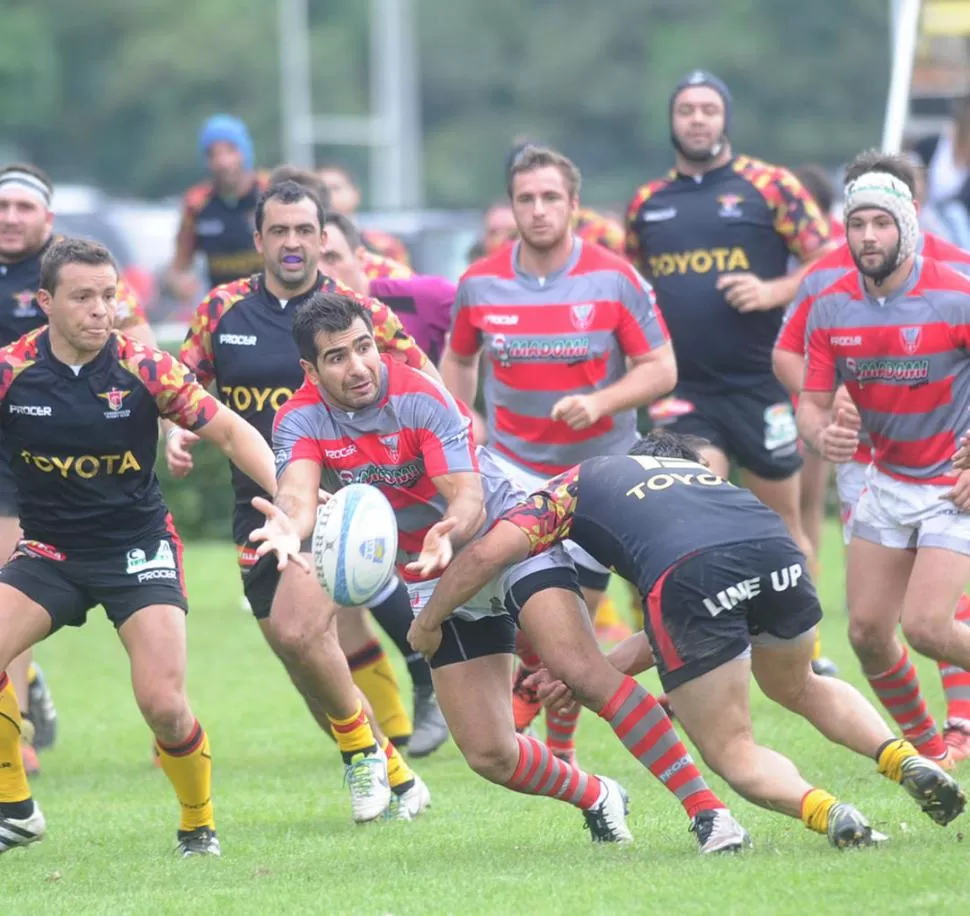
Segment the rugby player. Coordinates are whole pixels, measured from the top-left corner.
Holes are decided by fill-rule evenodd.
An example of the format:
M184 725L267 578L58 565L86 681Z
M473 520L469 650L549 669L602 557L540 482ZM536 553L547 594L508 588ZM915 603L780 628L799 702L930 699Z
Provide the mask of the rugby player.
M0 427L12 457L23 535L11 560L0 571L0 672L18 655L63 626L82 626L91 608L103 605L129 655L135 700L153 733L163 769L175 789L181 808L177 845L181 856L220 855L211 799L211 756L207 735L191 712L185 692L185 597L181 543L160 492L154 469L160 417L194 430L221 449L239 469L270 491L274 488L272 453L259 433L212 398L177 360L112 330L119 273L111 255L102 245L78 239L63 239L52 244L43 257L36 299L50 323L0 350ZM31 796L20 754L21 714L6 673L0 674L0 853L42 839L46 828L44 816Z
M46 323L46 317L36 298L39 285L41 259L53 242L52 183L44 172L32 164L12 164L0 169L0 346L5 346ZM29 774L40 772L36 750L52 745L56 734L56 713L44 678L28 653L10 663L7 672L18 698L26 724L23 752ZM5 560L13 551L20 534L17 516L16 482L9 468L11 458L0 442L0 559ZM115 327L150 346L154 345L154 338L144 313L130 289L120 279L115 299Z
M773 352L773 364L776 375L794 395L800 394L804 373L806 344L805 333L808 317L814 302L827 288L855 269L855 262L848 244L818 260L805 276L785 319ZM954 761L970 756L970 673L942 660L938 663L947 705L947 713L944 740ZM836 480L841 509L844 543L848 544L851 534L851 518L865 484L866 470L871 461L871 445L865 430L859 429L860 443L851 461L836 465ZM906 184L916 201L919 175L905 156L884 155L875 149L856 156L846 171L845 181L852 181L870 172L890 174ZM915 254L943 263L963 275L970 275L970 254L929 232L920 232ZM832 408L843 411L845 422L860 427L859 415L844 385L839 385ZM956 619L970 625L970 598L961 595L957 605Z
M443 381L455 397L467 404L474 403L482 352L486 354L485 392L489 449L496 463L529 492L579 461L601 454L625 453L636 439L636 410L671 391L676 381L676 361L650 287L626 260L577 237L570 228L579 204L581 175L571 160L548 148L525 147L510 164L508 191L521 240L476 263L462 277L456 298L452 331L441 367ZM610 571L573 544L568 544L588 608L594 614L609 580ZM521 686L539 662L524 640L519 646L523 664L516 678L516 728L527 728L541 707ZM549 722L549 746L560 755L573 755L576 723L560 720Z
M201 127L198 141L201 156L209 172L209 179L190 188L184 196L182 217L176 238L176 251L166 277L169 288L182 302L196 301L201 291L193 268L196 251L204 255L210 286L224 284L255 272L261 268L261 259L253 244L253 218L258 198L267 185L266 175L255 172L253 144L247 127L238 117L218 113L210 118Z
M335 211L328 211L324 218L325 238L321 258L321 270L359 294L379 299L397 314L418 345L436 366L440 360L451 322L451 314L456 291L455 285L442 277L414 274L409 277L368 277L365 258L366 252L358 229L351 219Z
M318 168L317 173L329 192L330 202L327 207L353 220L361 203L361 194L350 172L342 166L329 164ZM391 234L378 230L370 229L361 231L361 239L368 254L376 257L365 256L365 261L370 269L382 264L390 268L407 268L411 266L410 255L407 248L401 240ZM399 276L405 275L404 271L391 269L389 272ZM375 276L381 274L375 271Z
M878 761L879 771L905 788L936 823L946 824L962 811L966 800L956 783L939 766L921 757L910 742L897 739L862 695L847 683L815 675L810 665L816 625L822 614L804 557L780 518L750 493L713 474L689 439L657 430L633 447L629 456L603 456L580 463L504 514L487 535L456 555L413 627L413 644L433 653L449 615L511 564L532 561L570 538L636 585L644 600L645 631L616 647L608 658L628 677L656 664L673 711L710 766L749 801L797 818L838 847L868 845L878 838L859 810L805 781L790 760L753 740L748 700L751 673L769 698L806 718L827 738ZM582 698L582 692L542 654L551 674Z
M859 429L843 407L833 412L838 387L843 383L872 445L871 461L865 473L865 485L852 514L847 563L847 592L850 639L871 686L912 743L927 757L953 762L967 756L969 724L966 707L948 723L942 737L921 693L917 672L896 634L898 624L913 650L962 671L970 670L970 630L954 614L970 576L970 473L954 469L951 462L970 391L966 330L970 323L970 280L938 261L915 255L920 232L912 186L893 172L907 167L899 162L896 169L867 169L850 181L844 193L848 245L856 265L815 297L807 316L805 378L798 408L799 433L829 460L842 464L853 461L860 443Z
M335 290L339 284L317 271L322 234L322 206L311 192L292 181L272 186L257 202L255 243L265 262L264 272L214 289L198 307L179 357L223 403L258 429L267 443L271 441L273 419L280 407L304 379L291 331L295 309L317 290ZM319 725L328 731L334 719L345 720L356 708L349 697L355 696L346 659L335 660L334 606L313 578L291 572L282 578L269 557L259 563L247 535L261 520L250 501L265 492L249 478L234 471L233 537L236 543L245 594L264 637L280 659ZM388 738L408 740L412 728L398 693L392 667L378 646L366 656L360 687L379 687L374 699L383 698L381 727L389 730ZM366 300L384 349L394 351L414 366L425 369L427 361L391 311L375 300ZM396 813L416 812L425 790L391 743L391 778ZM194 436L176 427L170 431L166 457L174 474L183 475L191 470ZM387 596L386 608L375 605L379 619L390 619L390 629L404 630L400 637L408 654L405 621L410 622L410 606L403 586ZM448 734L434 715L418 735L420 750L427 744L441 746ZM350 765L359 748L354 734L346 738L334 728L346 764ZM370 770L355 768L354 780ZM345 713L333 713L336 702Z
M377 486L394 506L398 524L399 574L407 581L415 613L425 607L453 553L479 534L523 494L483 449L476 449L469 436L467 419L447 391L377 350L369 313L358 301L345 295L318 293L299 309L293 329L308 381L278 413L273 432L280 486L275 505L261 499L253 502L268 517L265 526L251 535L260 552L296 544L314 528L318 487L330 490L344 483L361 482ZM436 692L456 742L469 765L484 778L518 792L557 798L581 808L594 842L626 842L632 838L626 824L626 793L614 780L588 774L532 738L514 732L511 704L512 657L516 619L543 657L569 668L588 704L607 719L629 749L683 803L704 853L740 848L746 835L702 778L665 716L642 687L618 674L598 651L582 606L574 569L565 552L559 549L517 565L473 595L444 623L440 644L429 654Z

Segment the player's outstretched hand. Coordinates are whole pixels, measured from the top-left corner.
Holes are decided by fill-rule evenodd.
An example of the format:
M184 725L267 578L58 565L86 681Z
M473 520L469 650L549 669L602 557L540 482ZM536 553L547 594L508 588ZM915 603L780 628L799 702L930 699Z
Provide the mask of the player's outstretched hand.
M593 426L602 416L602 411L599 406L594 395L570 395L560 399L553 407L551 413L551 419L563 421L574 430L582 430Z
M524 680L523 686L533 691L544 707L560 714L566 714L574 712L579 704L569 687L562 681L554 678L546 668L540 668Z
M952 458L954 469L960 471L970 469L970 433L964 433L960 439L958 448Z
M721 274L716 283L717 289L723 292L728 304L742 313L772 309L775 305L771 300L768 287L765 281L751 273L737 273Z
M168 469L174 478L185 478L193 468L193 457L190 449L200 441L200 437L194 433L176 426L169 431L166 444L166 458Z
M420 613L410 626L407 636L408 641L414 651L421 653L426 659L430 659L439 649L442 638L442 630L440 626L427 628L422 625Z
M278 559L278 570L282 571L291 561L305 572L311 572L310 565L300 551L301 540L291 519L270 501L262 497L255 497L252 501L252 506L265 515L267 520L263 527L253 530L250 535L250 541L259 544L255 553L260 557L274 551Z
M852 425L851 419L844 408L839 408L836 412L834 421L823 428L817 446L819 452L825 460L835 463L846 463L852 460L859 446L859 428Z
M952 502L957 509L962 512L966 512L970 511L970 471L964 469L959 475L954 486L948 493L944 494L941 498Z
M457 519L451 518L444 518L429 529L424 539L421 552L418 559L408 564L406 568L410 572L424 578L429 578L444 570L451 561L453 554L453 549L449 535L457 524Z

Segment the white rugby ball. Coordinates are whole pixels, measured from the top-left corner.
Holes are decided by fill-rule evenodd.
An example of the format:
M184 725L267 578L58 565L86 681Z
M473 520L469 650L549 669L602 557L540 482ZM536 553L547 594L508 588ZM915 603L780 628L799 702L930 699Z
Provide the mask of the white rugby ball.
M386 497L375 487L363 484L352 484L338 490L327 502L319 507L312 539L312 551L317 577L322 586L338 604L346 606L366 606L386 586L394 572L397 552L398 530L394 512Z

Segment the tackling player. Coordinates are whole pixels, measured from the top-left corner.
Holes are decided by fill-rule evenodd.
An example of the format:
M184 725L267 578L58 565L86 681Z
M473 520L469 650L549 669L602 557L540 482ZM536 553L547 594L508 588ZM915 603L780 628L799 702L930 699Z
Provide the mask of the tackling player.
M262 553L278 542L295 545L313 529L318 491L356 482L378 486L394 507L398 522L399 574L407 581L416 613L425 606L453 553L479 534L522 495L484 449L476 449L469 438L467 419L446 390L376 350L369 311L347 295L318 293L300 308L293 328L308 381L278 413L273 433L280 487L275 506L261 499L256 504L267 516L266 526L252 535ZM684 804L704 853L741 848L745 834L706 784L662 711L642 687L618 674L598 651L580 600L574 569L563 551L558 549L509 569L467 600L445 623L441 643L429 652L436 692L456 742L469 765L484 778L515 791L561 799L582 809L594 842L628 842L625 791L613 780L588 774L532 738L514 732L511 707L512 654L516 619L545 659L549 655L565 666L588 704L607 719L631 752Z
M920 230L911 185L886 170L869 170L850 181L845 190L846 237L857 268L831 284L814 299L808 317L805 381L798 408L799 431L828 461L850 463L859 448L859 429L848 422L845 410L833 411L837 388L843 383L872 442L872 459L852 519L846 572L850 639L873 689L908 737L929 758L959 760L970 750L970 719L951 719L941 737L922 695L916 670L895 633L898 625L915 651L965 671L970 669L970 628L955 619L954 611L970 577L970 473L952 468L956 429L963 424L970 391L967 329L970 325L970 281L939 262L915 255Z
M526 146L510 164L508 191L521 240L474 264L461 279L456 297L452 333L440 368L446 386L461 402L474 403L482 354L486 354L485 392L489 449L497 464L529 492L580 460L602 454L626 452L636 439L636 409L668 393L676 382L676 361L650 287L625 259L579 239L570 229L579 204L581 177L573 162L551 149ZM566 547L576 564L587 607L595 614L611 572L573 544ZM521 686L539 663L530 646L520 645L523 666L516 678L516 728L528 727L541 706ZM556 716L549 723L549 745L558 754L573 755L576 723Z
M244 472L270 491L274 487L272 453L259 433L213 399L173 357L112 331L119 271L104 246L77 239L56 241L43 256L37 300L50 323L0 350L0 427L12 456L23 535L12 558L0 571L0 672L18 655L63 626L82 626L90 609L102 603L129 655L135 700L154 735L162 766L181 805L177 845L181 856L220 855L211 799L211 757L207 735L190 710L185 692L185 615L187 608L182 565L182 545L162 497L154 470L159 416L193 430L217 446ZM21 715L6 673L0 674L0 853L42 839L46 821L30 793L20 755Z
M35 297L39 287L41 258L53 243L52 183L44 172L32 164L12 164L0 169L0 346L5 346L46 323L47 319ZM53 743L57 715L44 680L28 653L8 665L8 673L27 723L23 752L29 774L40 772L36 751ZM16 482L9 468L11 457L0 443L0 558L5 559L10 556L20 535L17 513ZM119 279L114 311L116 328L150 346L154 346L154 338L144 313L129 288Z
M256 244L265 264L264 272L214 289L199 306L179 356L225 405L251 422L270 443L275 413L304 380L292 334L294 312L316 291L337 289L338 283L318 272L323 212L319 202L306 188L289 181L271 187L259 200L256 211ZM282 578L269 557L260 563L247 536L262 518L251 506L252 497L266 494L246 476L234 472L235 507L232 521L245 594L264 636L285 667L322 729L330 729L331 695L339 696L344 707L351 701L345 698L349 678L346 660L334 661L333 606L313 578L290 574ZM412 737L411 724L401 701L392 667L379 645L355 666L359 685L374 696L381 726L392 740ZM383 349L394 351L416 367L426 368L426 358L387 307L373 299L365 302L373 314ZM410 622L410 607L403 587L374 609L389 631L398 633L405 654L410 654L405 624ZM448 738L432 699L418 710L424 718L418 722L417 749L429 753ZM408 807L425 791L391 743L391 786ZM193 436L177 428L170 431L167 455L172 472L181 477L191 469ZM358 749L353 735L345 739L337 729L338 743L348 766Z
M750 493L713 474L690 441L659 430L635 445L629 456L609 456L585 460L503 515L489 533L459 553L443 574L430 601L415 621L413 644L433 649L441 637L441 625L454 610L510 565L536 558L570 538L638 587L644 602L645 631L616 647L608 657L627 676L656 665L673 711L710 766L748 800L799 819L838 847L868 845L879 837L858 810L806 782L787 758L753 741L748 699L751 673L768 698L803 716L831 740L878 761L879 771L905 788L936 823L946 824L962 812L966 800L956 783L939 766L921 757L909 741L896 739L873 707L850 684L815 675L810 667L815 627L823 615L804 560L781 519ZM574 683L542 654L551 674L582 696ZM620 698L613 710L624 716Z

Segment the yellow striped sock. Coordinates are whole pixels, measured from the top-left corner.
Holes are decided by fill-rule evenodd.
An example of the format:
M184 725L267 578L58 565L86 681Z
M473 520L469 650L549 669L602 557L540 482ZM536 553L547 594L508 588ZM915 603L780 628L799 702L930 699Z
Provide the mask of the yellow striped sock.
M828 829L829 814L831 810L837 803L837 799L832 795L824 790L818 789L812 789L802 798L801 811L801 818L806 827L818 833L826 834Z
M12 685L5 672L0 672L0 803L13 803L25 801L31 797L21 755L21 741L23 722L17 698Z
M399 790L406 791L414 781L414 774L396 747L386 737L381 747L388 759L388 779L391 789L396 792Z

